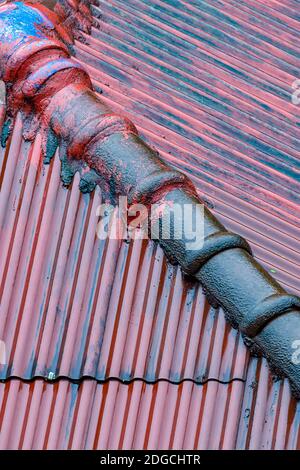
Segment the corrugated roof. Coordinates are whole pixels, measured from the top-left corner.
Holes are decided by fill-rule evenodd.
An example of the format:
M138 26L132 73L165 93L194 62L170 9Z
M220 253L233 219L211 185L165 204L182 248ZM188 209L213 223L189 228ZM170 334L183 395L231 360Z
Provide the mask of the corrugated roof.
M117 381L109 381L103 384L98 383L94 380L86 380L79 384L63 380L55 384L49 384L39 379L28 384L16 379L0 385L0 449L189 449L299 449L299 434L300 404L290 399L289 385L287 381L283 383L270 381L267 363L253 360L250 367L246 383L234 380L230 385L211 381L204 385L200 385L187 381L177 385L164 381L153 384L146 384L142 381L136 381L129 384L123 384Z
M101 201L100 190L91 196L79 194L77 179L70 191L61 186L58 157L51 166L41 166L39 139L31 146L21 141L21 128L17 124L7 156L1 201L5 209L1 242L4 255L1 260L2 294L0 336L6 344L7 365L1 366L1 379L13 376L28 379L38 376L66 376L76 380L86 375L101 380L110 377L125 379L144 378L150 382L162 377L176 382L189 378L201 382L209 377L226 381L235 377L244 378L246 352L238 333L225 324L224 316L208 305L199 285L184 280L181 271L167 263L160 248L155 243L138 241L131 244L99 240L96 235L97 222L96 209ZM241 351L235 355L236 347Z
M1 152L0 169L1 194L0 205L0 264L1 294L0 339L6 342L8 365L0 366L1 378L64 377L68 379L96 378L99 382L88 380L79 385L63 380L54 385L37 380L27 384L15 379L1 385L4 399L0 413L1 448L30 447L142 447L191 447L208 448L298 447L298 406L291 400L287 382L271 383L265 362L248 356L239 334L226 325L223 313L209 306L200 287L182 278L180 271L166 262L159 247L151 243L100 242L96 236L96 209L101 197L99 189L92 196L79 194L77 178L70 191L61 187L58 157L48 166L41 165L39 137L32 145L21 140L21 123L18 119L9 147ZM300 293L299 170L299 109L291 101L292 85L299 71L299 20L295 1L288 0L283 8L278 2L226 1L189 2L175 1L101 0L101 26L86 37L87 44L76 42L76 57L87 68L102 99L116 111L122 111L131 117L144 137L172 164L189 174L213 211L226 226L250 240L255 256L291 293ZM109 378L147 380L125 384L110 382ZM212 381L203 386L189 381L175 385L185 379L201 383L218 378L223 384ZM174 383L154 382L166 378ZM95 406L89 400L93 392ZM20 404L14 409L14 399Z

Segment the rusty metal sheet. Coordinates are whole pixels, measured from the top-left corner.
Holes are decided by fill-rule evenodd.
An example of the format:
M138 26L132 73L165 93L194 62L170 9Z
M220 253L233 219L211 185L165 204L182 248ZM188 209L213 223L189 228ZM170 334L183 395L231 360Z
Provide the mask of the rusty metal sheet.
M14 379L1 385L0 448L299 448L299 405L292 399L287 382L272 382L265 361L249 357L240 336L226 325L223 313L210 307L199 287L185 280L177 269L167 264L159 248L151 243L123 244L99 241L95 235L97 220L95 210L102 196L99 190L93 196L79 195L76 179L70 192L60 185L58 157L49 167L41 164L39 137L32 146L21 139L21 123L18 119L9 147L0 153L0 293L1 297L0 338L6 345L7 363L0 366L1 378L63 377L84 380L80 385L64 381L54 384L38 380L28 383ZM76 57L91 74L95 88L114 110L124 112L134 120L143 136L171 163L191 176L204 200L227 227L249 239L255 256L291 293L300 294L299 153L299 110L295 82L299 73L299 21L298 2L215 0L202 1L152 0L101 0L101 27L75 46ZM122 384L109 378L117 378L131 383Z
M202 382L209 378L219 378L224 381L243 376L247 353L238 333L226 325L223 313L219 313L207 303L200 286L184 279L179 269L167 263L160 248L152 242L139 241L129 244L114 240L98 240L96 233L98 221L96 210L101 201L101 195L98 189L93 196L79 194L77 178L70 191L62 187L59 176L59 158L51 166L42 167L39 156L39 139L31 146L21 141L20 130L17 124L8 153L3 183L3 226L1 241L3 249L1 260L1 339L6 343L7 364L1 366L1 379L13 376L22 378L66 376L75 379L87 376L103 380L109 377L117 377L127 381L138 377L151 382L163 377L177 383L186 378ZM237 347L240 352L238 356L233 353Z
M52 385L41 379L26 383L16 379L0 384L0 449L53 449L152 449L264 449L299 449L299 418L300 404L291 399L288 382L280 383L271 380L267 364L253 361L248 373L247 381L233 381L230 385L212 381L200 386L188 380L178 385L163 381L151 385L139 380L124 385L119 381L109 381L103 384L87 379L78 385L65 379Z

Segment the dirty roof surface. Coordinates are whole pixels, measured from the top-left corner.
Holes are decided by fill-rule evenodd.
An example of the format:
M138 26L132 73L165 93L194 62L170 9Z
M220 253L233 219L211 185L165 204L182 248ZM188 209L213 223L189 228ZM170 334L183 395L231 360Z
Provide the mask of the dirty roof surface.
M0 168L1 195L0 204L0 292L1 298L0 339L6 343L7 364L0 366L0 376L5 382L0 385L0 448L299 448L299 406L290 396L289 383L272 380L265 360L251 358L239 334L225 323L224 314L209 305L199 285L186 281L177 268L167 263L160 248L150 242L121 243L100 241L96 236L96 209L102 198L99 188L92 196L79 194L77 177L70 191L61 186L58 157L48 166L42 166L39 136L32 145L21 140L22 123L18 119L9 146L1 151ZM293 0L279 1L182 1L102 0L100 26L75 47L76 59L86 67L101 98L115 110L129 115L148 142L157 148L164 158L191 177L208 205L228 229L239 233L249 241L256 257L289 292L300 295L299 150L299 107L292 102L293 85L299 70L299 3Z

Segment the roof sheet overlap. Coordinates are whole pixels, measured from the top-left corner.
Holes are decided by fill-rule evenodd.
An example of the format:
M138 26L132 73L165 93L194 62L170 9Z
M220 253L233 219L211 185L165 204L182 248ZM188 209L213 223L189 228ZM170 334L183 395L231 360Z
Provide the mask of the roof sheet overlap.
M187 380L178 386L163 380L151 385L139 380L126 385L117 380L99 384L94 380L85 380L79 384L64 380L51 385L40 379L27 383L16 379L0 384L0 449L173 449L299 449L299 404L290 398L289 383L272 382L266 361L253 360L249 369L246 382L236 380L227 385L212 380L201 386Z

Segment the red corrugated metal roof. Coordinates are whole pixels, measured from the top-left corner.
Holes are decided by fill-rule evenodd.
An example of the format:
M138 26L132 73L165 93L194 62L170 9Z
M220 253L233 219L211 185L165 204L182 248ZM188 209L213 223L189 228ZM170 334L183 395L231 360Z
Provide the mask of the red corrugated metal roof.
M92 196L79 194L77 178L69 192L60 185L58 157L49 167L41 165L39 137L33 145L22 141L20 119L16 124L10 145L1 155L0 244L2 251L0 262L1 295L0 338L6 342L8 364L1 367L1 378L19 377L0 385L3 396L0 418L2 448L30 447L65 448L121 447L176 448L245 448L298 447L298 405L291 399L287 383L271 383L265 362L249 357L240 335L225 324L224 314L209 306L199 287L184 280L179 270L167 264L160 249L151 243L121 244L100 242L95 235L97 206L101 196L98 190ZM187 2L179 1L103 0L101 4L101 28L93 31L86 44L76 42L76 57L87 68L102 99L114 109L130 116L146 139L171 163L189 174L214 212L227 227L249 239L257 259L291 292L300 294L299 177L299 109L291 102L292 86L299 70L299 20L295 1L289 0L283 8L278 2L227 1ZM45 377L66 377L55 385L34 378ZM124 384L108 381L112 377L127 381L137 378L147 380ZM68 382L84 376L95 378L78 385ZM212 381L198 386L209 379L219 379L223 384ZM168 379L174 383L154 382L159 379ZM19 379L35 379L29 385Z
M245 376L246 351L238 333L225 324L224 316L208 305L199 285L184 280L181 271L167 263L160 248L154 243L138 241L130 245L113 240L101 241L96 236L97 223L96 210L101 201L99 190L91 196L79 194L77 178L70 192L62 187L60 181L60 165L58 157L51 166L41 166L39 139L31 146L21 141L21 129L17 124L8 154L3 182L2 198L4 222L1 240L4 255L1 260L2 297L1 308L0 336L6 344L8 363L1 367L1 379L13 376L28 379L38 376L66 376L76 380L88 375L102 381L108 377L118 377L124 380L141 377L150 382L162 377L177 382L186 378L201 382L211 377L224 381ZM234 354L236 347L241 351L238 355Z
M300 404L290 399L289 385L287 381L283 383L270 381L267 363L253 360L248 375L247 382L234 381L230 384L223 384L213 381L203 385L187 382L177 385L162 381L155 384L147 384L142 381L136 381L129 384L123 384L117 381L109 381L103 385L93 380L84 380L80 385L63 380L55 384L49 384L40 379L27 383L15 379L0 385L0 449L185 449L283 449L299 449L299 419Z

